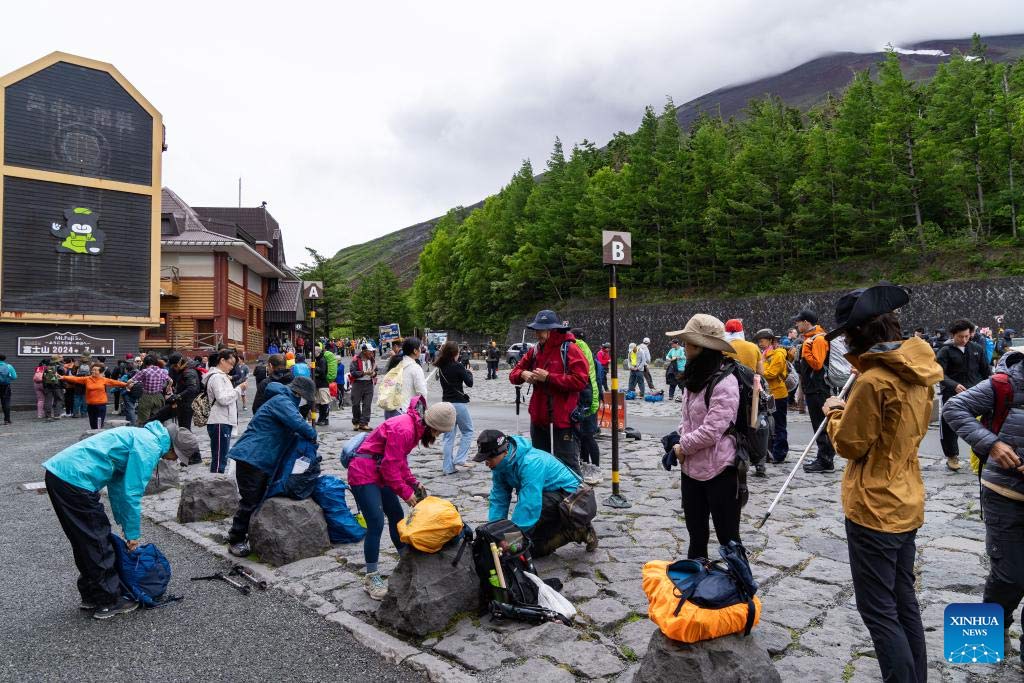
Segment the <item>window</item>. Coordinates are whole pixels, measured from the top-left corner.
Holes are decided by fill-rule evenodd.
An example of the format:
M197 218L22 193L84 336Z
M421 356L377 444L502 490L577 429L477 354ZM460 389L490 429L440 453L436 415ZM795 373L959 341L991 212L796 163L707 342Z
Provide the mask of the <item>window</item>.
M256 311L255 306L249 304L248 311L248 323L250 327L256 326Z
M148 340L163 340L167 338L167 319L165 313L160 313L159 326L146 329L145 338Z
M230 340L239 342L244 341L243 331L244 325L244 321L241 319L230 317L228 319L228 339Z

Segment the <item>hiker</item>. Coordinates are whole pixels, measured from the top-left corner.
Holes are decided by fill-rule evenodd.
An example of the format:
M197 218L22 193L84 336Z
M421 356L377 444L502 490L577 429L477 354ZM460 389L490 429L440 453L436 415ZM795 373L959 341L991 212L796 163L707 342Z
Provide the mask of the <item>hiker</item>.
M509 378L513 385L532 384L532 394L529 405L531 440L535 447L551 453L574 472L580 473L578 447L572 432L571 414L576 408L580 393L589 383L589 369L586 359L578 346L572 343L575 339L556 313L550 310L541 310L527 327L535 331L537 342L511 372Z
M90 373L89 377L68 376L64 378L65 382L83 386L84 390L90 429L102 429L105 422L108 398L106 391L108 387L126 387L128 383L103 377L104 366L100 363L93 363L90 367Z
M43 420L47 417L46 412L46 395L43 380L48 363L47 359L43 358L34 369L33 378L33 384L36 397L36 401L37 419Z
M66 448L44 462L46 490L62 528L72 547L76 566L79 572L78 587L81 599L80 610L92 612L94 618L105 619L137 609L137 602L124 597L115 566L116 554L110 539L111 527L99 493L106 486L115 521L120 525L129 550L135 550L141 542L141 497L160 458L175 460L179 457L187 458L197 447L195 435L170 423L153 422L143 427L121 427L101 432Z
M165 398L165 392L170 381L169 373L159 365L158 358L152 354L148 354L143 358L142 369L133 376L129 385L129 389L137 383L141 386L142 392L136 407L137 424L141 426L147 422L151 414L163 406Z
M610 351L610 342L604 342L596 355L597 366L596 370L598 383L601 392L606 393L609 391L608 380L610 369L611 358Z
M400 405L406 405L418 396L426 399L427 391L423 369L420 364L421 345L419 339L415 337L410 337L401 342L400 353L392 357L398 359L393 366L389 362L389 371L395 367L401 364L402 384ZM386 410L384 414L385 420L400 414L402 410Z
M673 400L682 401L682 390L681 377L686 365L685 351L680 343L679 339L673 338L671 341L671 346L665 357L666 363L666 383L669 388L668 400ZM680 389L680 396L675 400L675 391L678 386Z
M291 370L287 368L285 355L281 354L275 354L268 357L267 362L267 366L268 372L266 378L259 382L252 406L252 410L254 415L265 402L267 399L265 395L266 387L272 382L277 382L281 384L289 384L293 379L293 375Z
M596 363L591 350L584 338L585 334L582 329L575 327L572 331L576 345L583 353L588 365L589 383L579 395L577 406L570 417L574 435L579 445L581 469L585 474L584 479L587 484L596 485L600 480L600 473L598 469L600 462L600 453L596 438L599 431L597 416L599 405L599 396L596 375ZM592 467L582 467L587 463Z
M825 337L825 331L818 323L818 318L815 312L805 309L798 313L794 321L799 333L803 335L803 342L798 348L796 364L800 380L800 385L811 421L812 429L817 431L824 419L823 407L825 400L831 396L831 390L826 381L829 344ZM835 452L826 430L822 430L816 440L817 448L816 459L802 468L808 473L834 473L834 460Z
M398 534L397 525L404 515L399 501L403 500L411 508L426 495L426 491L410 471L407 457L416 446L430 447L440 435L452 430L456 423L456 410L450 403L440 402L427 408L425 398L420 394L411 400L405 413L386 420L369 434L358 447L348 467L348 481L360 511L365 519L367 531L364 541L365 576L364 587L372 599L382 600L387 593L387 581L378 571L379 548L386 517L390 536L395 548L401 553L405 547Z
M486 350L485 356L487 367L487 375L486 379L497 379L497 371L501 356L501 352L497 345L497 341L491 340L489 345Z
M11 425L11 383L17 379L17 373L14 367L6 362L6 356L0 353L0 407L3 413L4 425Z
M629 372L629 378L627 388L627 392L635 392L638 387L639 391L635 394L642 399L645 394L645 378L637 344L630 342L627 350L626 367Z
M305 355L301 353L295 354L295 362L290 368L291 371L294 377L303 377L312 378L312 370L306 361Z
M756 333L754 339L762 351L762 375L767 383L767 387L774 400L775 410L773 414L774 424L773 439L770 450L771 463L780 463L786 460L789 449L787 427L787 408L789 392L786 386L788 355L786 349L781 346L778 339L770 328L763 328Z
M582 483L579 476L550 454L532 446L529 440L519 436L507 436L499 430L486 429L478 437L478 451L473 460L485 463L492 473L492 485L489 497L488 523L507 519L513 491L516 497L516 504L510 520L532 539L534 557L542 557L570 542L585 543L586 552L594 552L598 546L598 536L591 522L586 528L574 528L566 524L561 514L560 504L566 496L576 492Z
M649 337L644 337L642 341L637 347L638 360L642 366L642 371L646 384L647 388L653 392L656 390L650 370L652 356L649 347L651 342Z
M373 352L373 347L367 342L363 342L360 346L360 353L352 361L349 367L352 409L352 425L354 431L371 431L369 424L373 401L374 387L377 375L376 361Z
M313 377L316 388L315 402L317 410L317 426L329 426L329 419L330 405L332 398L330 394L330 387L331 381L329 377L330 369L330 362L321 344L314 348L314 362ZM334 365L334 373L337 374L337 362L335 358Z
M741 319L731 319L725 322L726 338L734 351L725 355L734 359L746 366L754 373L761 374L761 351L755 343L746 341L743 325Z
M300 399L311 402L315 399L316 389L313 380L303 377L296 377L287 385L274 382L268 384L265 391L266 400L250 421L248 427L226 455L235 462L235 475L240 498L228 536L229 552L236 557L246 557L252 552L247 537L251 517L262 502L269 484L277 469L282 458L286 455L296 436L317 443L317 431L300 413L298 407Z
M993 376L954 396L943 406L942 417L983 461L979 475L981 487L980 498L986 533L986 548L990 565L982 602L999 604L1004 612L1005 659L1011 656L1010 627L1014 620L1014 612L1024 596L1024 545L1021 541L1024 528L1024 461L1019 454L1024 450L1024 403L1018 400L1024 389L1024 347L1006 347ZM1018 645L1024 664L1024 637Z
M981 346L970 340L975 326L968 320L962 319L954 322L949 329L950 339L940 346L935 356L944 373L941 383L941 396L944 403L988 378L991 373L989 364L985 359L985 351ZM958 435L942 416L940 441L948 470L955 471L960 470Z
M844 334L849 358L858 376L846 400L831 396L824 404L828 432L838 453L848 461L842 483L842 500L856 606L872 638L883 681L926 681L928 673L927 650L918 601L914 591L915 537L924 520L925 493L917 450L928 429L935 384L943 375L928 344L915 336L903 341L900 321L893 311L909 302L909 294L901 287L885 283L853 291L840 298L836 306L836 328L829 333L826 341Z
M202 391L202 384L200 374L191 364L187 357L179 353L175 352L168 358L169 374L174 384L174 400L167 400L176 404L176 418L178 426L191 430L193 417L192 402Z
M707 314L693 315L683 329L666 334L681 339L685 344L686 366L679 379L683 388L681 419L678 429L679 441L672 450L680 465L682 502L689 541L686 554L689 559L707 558L710 534L709 517L713 522L719 544L725 546L732 540L740 543L739 526L742 501L739 496L739 482L736 464L737 450L735 437L727 434L736 417L739 404L739 383L730 370L733 361L725 357L734 350L726 338L725 327L719 319Z
M211 445L210 472L223 474L226 468L233 430L238 426L237 406L239 397L248 388L245 383L233 387L230 374L238 359L237 352L233 349L223 349L215 353L216 365L202 378L210 403L210 413L207 420L207 430Z
M456 467L471 468L474 463L467 460L474 433L473 421L468 406L469 398L465 391L466 387L472 387L474 379L472 373L458 361L459 350L455 342L447 341L441 346L436 362L437 376L442 388L442 400L452 404L456 413L456 424L443 438L443 452L442 471L444 475L456 474ZM457 455L453 455L457 433L462 433Z

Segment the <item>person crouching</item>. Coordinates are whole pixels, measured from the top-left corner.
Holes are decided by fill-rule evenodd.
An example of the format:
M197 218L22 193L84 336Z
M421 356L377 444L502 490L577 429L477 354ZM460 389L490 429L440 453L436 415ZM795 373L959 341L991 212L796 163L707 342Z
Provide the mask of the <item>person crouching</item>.
M135 610L139 603L124 597L117 572L115 550L110 540L111 526L100 498L100 491L106 486L115 521L121 526L129 550L135 550L141 542L141 498L160 459L187 458L199 448L196 438L190 431L169 423L152 422L143 427L120 427L102 432L62 450L44 462L46 490L62 528L72 547L75 563L80 575L77 584L81 599L80 609L92 612L95 619L105 619Z
M598 546L598 537L592 523L585 528L571 528L562 518L560 504L565 497L575 492L583 483L579 476L551 454L533 447L528 439L517 436L508 437L499 430L489 429L483 431L477 439L478 451L473 460L485 463L492 472L492 486L489 498L488 523L507 519L512 493L516 493L517 502L511 518L512 522L529 535L533 544L533 556L541 557L572 541L585 543L587 552L593 552Z

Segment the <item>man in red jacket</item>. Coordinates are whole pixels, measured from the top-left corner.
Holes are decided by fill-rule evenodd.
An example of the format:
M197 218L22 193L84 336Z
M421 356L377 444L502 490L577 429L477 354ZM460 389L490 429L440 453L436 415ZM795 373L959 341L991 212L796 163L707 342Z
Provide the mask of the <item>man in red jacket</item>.
M531 422L530 435L533 447L550 453L576 473L580 473L579 448L573 435L572 417L577 405L579 394L589 382L589 366L569 329L552 310L541 310L528 327L536 332L537 345L522 358L510 374L510 382L515 385L532 384L532 394L529 406Z

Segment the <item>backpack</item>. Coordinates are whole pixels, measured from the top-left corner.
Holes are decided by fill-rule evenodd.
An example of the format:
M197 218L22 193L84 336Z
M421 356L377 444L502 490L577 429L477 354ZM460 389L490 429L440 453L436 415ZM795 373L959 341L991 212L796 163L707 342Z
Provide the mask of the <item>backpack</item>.
M356 451L366 438L368 434L367 432L361 432L345 442L340 455L340 461L342 466L347 469L355 456L356 458Z
M585 388L580 391L578 397L577 405L570 417L571 422L577 423L581 422L589 413L593 398L593 386L590 384L589 371L587 381ZM568 352L569 345L574 342L567 340L560 345L560 353L563 364L563 372L567 375L569 371ZM532 361L531 369L536 367L537 345L530 348L529 354Z
M749 634L760 618L761 604L755 594L759 586L753 578L743 545L731 540L727 545L720 547L721 560L712 562L704 558L672 562L652 560L643 566L643 589L649 600L649 615L666 637L683 642L691 643L737 633Z
M60 382L60 375L52 364L48 364L43 372L42 380L45 385L58 385Z
M786 366L787 372L784 382L785 388L792 397L800 385L799 375L794 365L791 361L787 360Z
M125 591L142 606L147 608L158 607L182 598L174 596L164 597L171 578L171 567L163 553L153 544L142 545L130 552L124 540L115 534L110 534L110 539L116 553L116 568L121 583Z
M844 357L848 350L844 336L838 336L829 343L829 350L825 364L826 373L825 378L826 384L833 389L842 389L849 378L851 373L851 363Z
M193 424L197 427L202 427L207 425L212 405L208 393L208 385L192 400L191 407L193 414ZM139 397L141 397L142 389L140 383L136 383L129 394L134 399L138 398L133 395L136 388L139 388Z
M411 509L407 517L398 522L397 529L402 542L422 552L429 553L436 553L450 541L462 532L464 524L455 506L450 501L434 496L427 496Z
M295 500L303 500L309 498L313 493L320 475L322 458L317 453L317 444L306 440L295 438L278 466L268 486L265 497L285 496Z
M1008 374L1000 372L991 375L990 382L994 396L993 411L981 417L981 424L994 434L998 435L1006 419L1013 404L1014 390ZM987 454L979 454L972 450L972 454L977 457L979 465L977 471L980 484L984 468L988 458Z
M404 367L400 361L394 368L388 371L380 383L379 388L377 405L380 408L387 411L399 410L402 406L403 375Z
M349 488L345 481L336 476L325 475L318 478L311 498L322 508L327 525L329 538L332 543L351 543L363 540L366 530L353 515L348 506L344 492Z
M9 384L15 377L12 371L12 366L4 362L0 364L0 384Z

